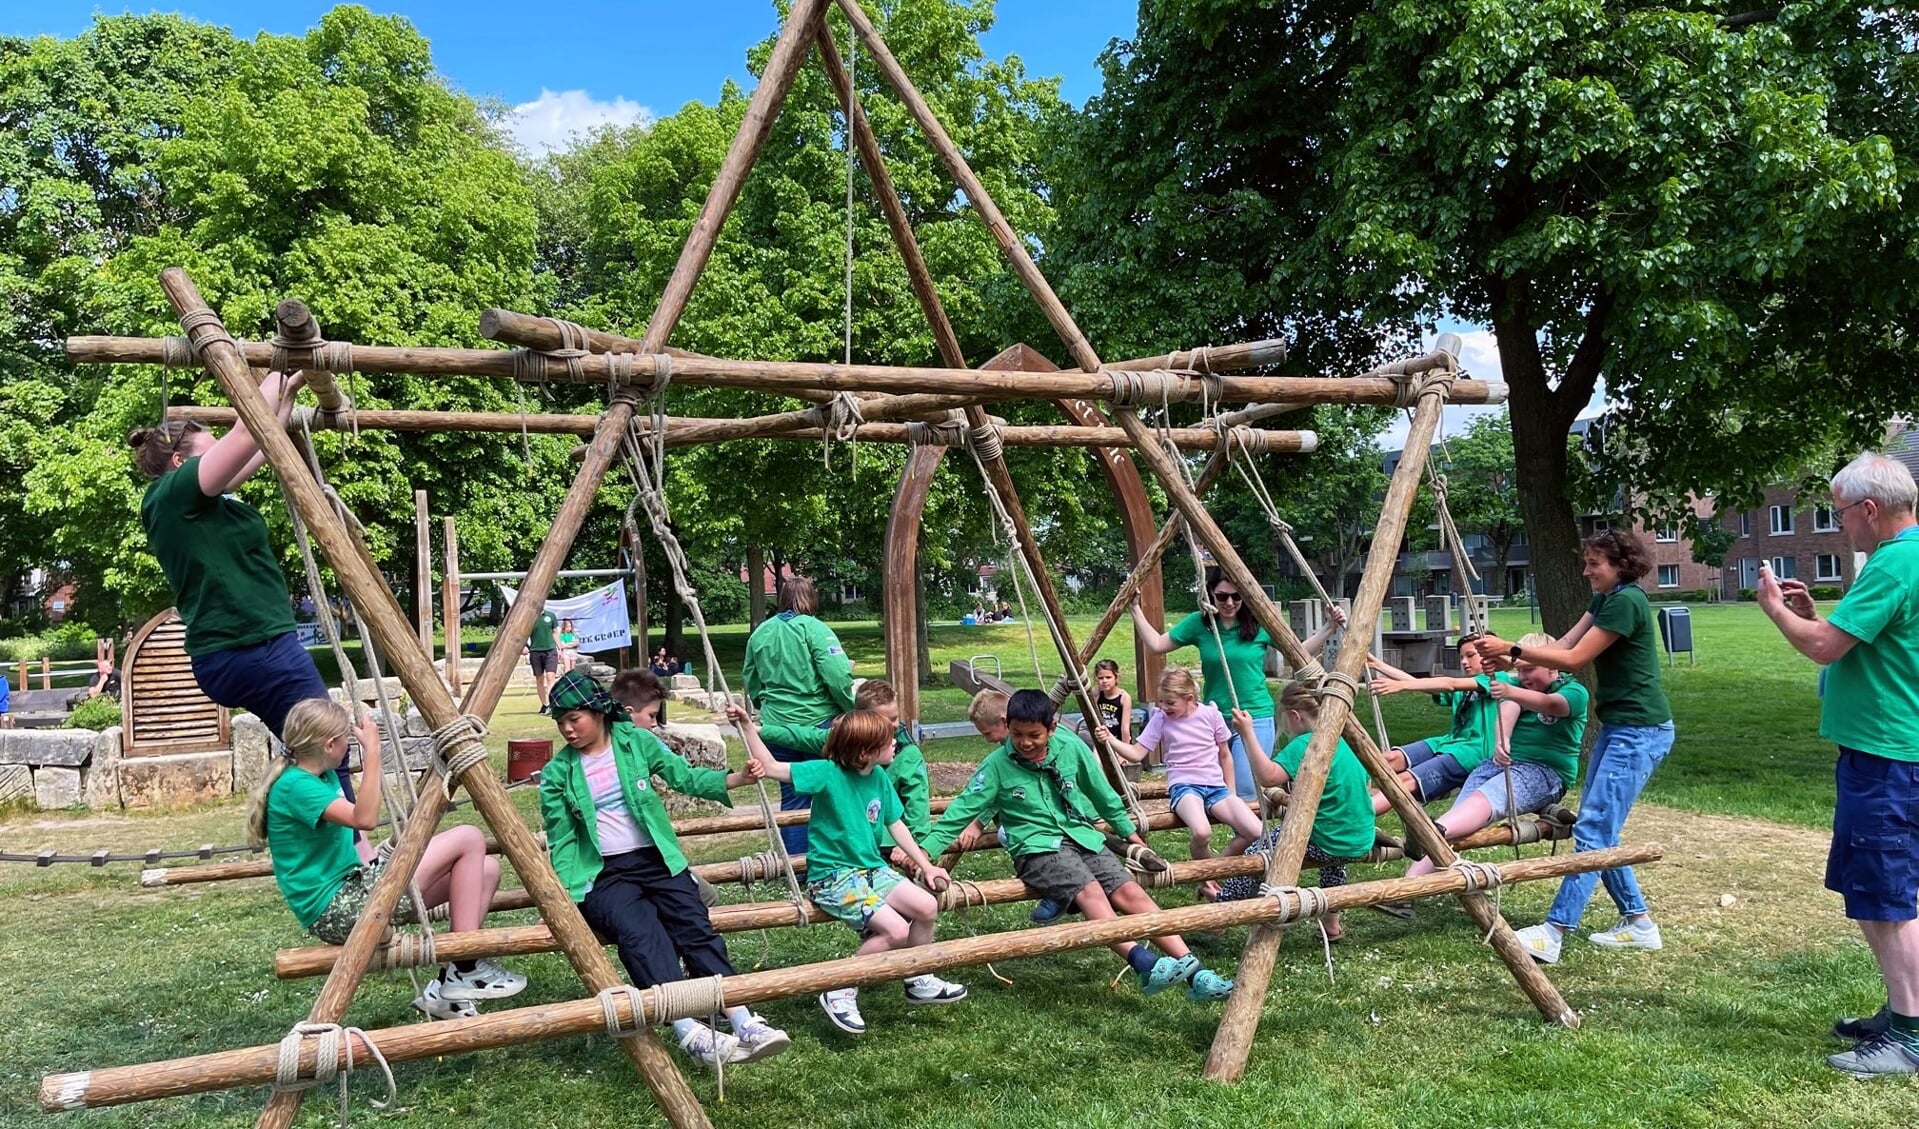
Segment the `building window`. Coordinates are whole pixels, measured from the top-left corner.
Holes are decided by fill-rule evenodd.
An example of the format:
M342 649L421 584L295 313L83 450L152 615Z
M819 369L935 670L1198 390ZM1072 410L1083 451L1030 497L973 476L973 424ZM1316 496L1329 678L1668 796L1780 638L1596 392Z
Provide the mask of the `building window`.
M1813 531L1819 533L1828 533L1839 531L1833 507L1828 505L1816 505L1813 511Z
M1842 579L1840 559L1837 554L1822 553L1816 556L1816 572L1815 579L1819 581L1838 581Z
M1594 533L1599 533L1611 530L1611 523L1609 519L1603 518L1594 518L1592 525L1592 529Z
M1665 526L1655 528L1655 541L1661 543L1676 543L1679 539L1677 527L1671 526Z
M1657 575L1657 583L1659 588L1677 588L1680 583L1680 566L1676 564L1663 564L1658 566Z
M1770 563L1771 570L1777 579L1796 579L1796 557L1772 557Z
M1739 535L1742 539L1751 537L1751 515L1749 511L1742 511L1739 515Z
M1788 535L1794 533L1794 513L1790 506L1775 505L1769 507L1770 519L1770 534L1775 536L1780 535Z

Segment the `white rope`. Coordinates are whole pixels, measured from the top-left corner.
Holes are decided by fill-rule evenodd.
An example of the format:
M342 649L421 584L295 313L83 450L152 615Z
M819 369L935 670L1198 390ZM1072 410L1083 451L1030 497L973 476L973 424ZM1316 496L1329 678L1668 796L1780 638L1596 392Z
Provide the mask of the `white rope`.
M391 1069L384 1055L366 1032L357 1027L343 1027L338 1024L303 1022L294 1026L278 1045L274 1089L286 1092L301 1092L337 1080L341 1129L349 1125L348 1077L355 1068L353 1039L357 1037L380 1068L387 1085L387 1099L370 1101L375 1109L385 1109L395 1100L397 1091ZM304 1079L300 1073L301 1051L305 1040L314 1040L315 1062L313 1077Z

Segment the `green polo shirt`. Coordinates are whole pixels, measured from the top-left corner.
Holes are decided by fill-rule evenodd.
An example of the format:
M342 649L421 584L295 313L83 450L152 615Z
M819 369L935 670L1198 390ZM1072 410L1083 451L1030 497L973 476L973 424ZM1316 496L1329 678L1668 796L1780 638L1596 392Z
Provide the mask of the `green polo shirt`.
M937 857L975 817L997 810L1001 828L1006 832L1008 852L1016 858L1058 850L1066 838L1088 850L1104 850L1106 836L1090 822L1102 817L1121 838L1133 834L1135 827L1087 746L1064 728L1055 728L1045 756L1036 766L1013 753L1009 739L984 759L964 790L956 797L921 844L928 856Z
M1216 706L1224 717L1230 718L1236 692L1239 707L1255 718L1273 717L1275 710L1265 674L1266 651L1274 645L1262 626L1251 641L1241 639L1235 621L1221 619L1217 642L1201 611L1185 617L1168 632L1168 638L1180 646L1196 646L1200 653L1204 700Z
M1671 721L1672 714L1661 684L1661 667L1655 619L1646 594L1637 584L1626 584L1609 593L1595 594L1589 607L1594 626L1621 636L1592 661L1597 682L1596 713L1601 723L1613 726L1656 726Z
M1320 801L1314 816L1310 842L1329 857L1337 859L1361 858L1371 852L1375 844L1376 823L1368 786L1369 778L1364 767L1342 737L1336 746ZM1296 781L1311 738L1311 733L1302 733L1272 754L1272 758Z
M304 928L309 928L320 918L348 875L363 864L353 845L353 830L345 825L323 821L323 814L330 803L344 797L334 770L319 776L296 766L288 766L275 781L268 794L266 831L276 882L289 907Z
M792 763L792 790L812 797L806 856L809 881L821 881L833 872L849 869L872 869L885 865L878 846L879 832L902 818L903 809L889 779L877 766L864 773L851 772L826 759Z
M1829 623L1860 641L1828 668L1821 711L1820 734L1838 745L1892 760L1919 762L1919 527L1912 527L1875 549L1838 606L1829 614Z
M1548 693L1564 697L1570 709L1569 715L1563 718L1528 710L1521 710L1510 739L1511 756L1515 762L1536 763L1553 769L1567 788L1571 788L1577 780L1577 765L1588 713L1589 693L1585 686L1568 673L1561 673Z
M1471 691L1450 691L1433 695L1436 702L1451 709L1453 717L1452 727L1447 734L1427 741L1436 754L1451 755L1462 768L1469 771L1491 756L1494 745L1494 731L1497 709L1488 692L1491 682L1496 679L1510 683L1518 681L1512 675L1481 675L1474 678L1479 687Z
M556 649L554 632L559 623L557 617L550 611L542 610L536 618L532 626L527 646L530 651L551 651Z
M209 497L201 490L198 477L199 455L150 483L141 503L141 521L186 629L185 651L193 656L254 645L295 630L287 583L269 540L266 523L258 511L229 493Z

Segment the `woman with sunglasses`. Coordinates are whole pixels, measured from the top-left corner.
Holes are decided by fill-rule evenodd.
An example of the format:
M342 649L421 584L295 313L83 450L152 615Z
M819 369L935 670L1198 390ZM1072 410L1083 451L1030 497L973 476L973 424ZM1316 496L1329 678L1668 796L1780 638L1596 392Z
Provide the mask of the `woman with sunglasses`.
M1216 565L1205 569L1205 589L1218 615L1204 609L1191 613L1163 634L1149 621L1136 601L1131 612L1137 635L1154 654L1166 654L1186 646L1198 647L1203 678L1202 697L1228 717L1235 708L1249 713L1263 749L1275 747L1275 707L1265 674L1266 651L1276 645L1256 620L1237 587ZM1258 798L1254 777L1243 740L1235 733L1230 745L1234 769L1233 789L1241 799L1253 802ZM1345 614L1335 606L1329 609L1328 624L1302 643L1308 655L1318 655L1334 630L1345 622Z

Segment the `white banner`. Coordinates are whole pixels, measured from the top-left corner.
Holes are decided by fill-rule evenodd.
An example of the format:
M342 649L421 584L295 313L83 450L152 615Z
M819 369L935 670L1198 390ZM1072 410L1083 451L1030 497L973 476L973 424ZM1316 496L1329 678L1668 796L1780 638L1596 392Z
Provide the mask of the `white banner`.
M587 655L631 646L631 624L623 581L617 581L577 597L546 601L543 608L561 620L572 619L578 640L577 650ZM501 583L509 607L517 600L519 593L514 587Z

